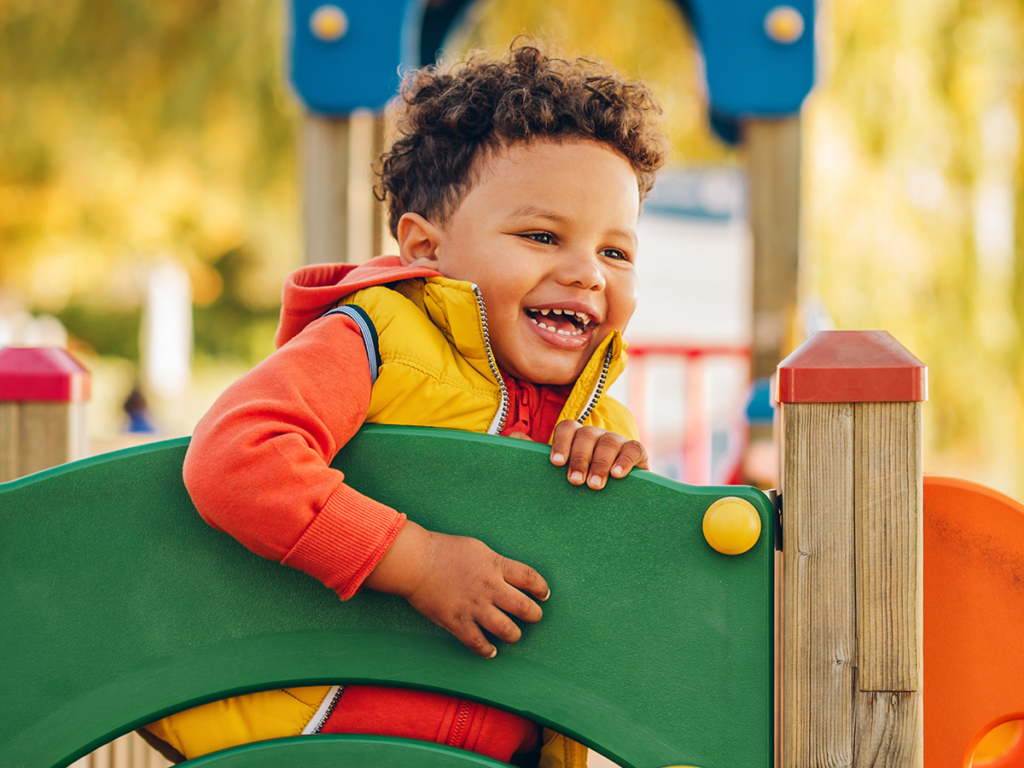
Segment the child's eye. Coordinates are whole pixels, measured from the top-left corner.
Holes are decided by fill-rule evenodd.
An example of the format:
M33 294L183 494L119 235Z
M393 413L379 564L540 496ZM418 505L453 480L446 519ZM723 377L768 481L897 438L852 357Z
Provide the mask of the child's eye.
M542 244L553 244L554 238L552 234L547 232L538 232L536 233L527 233L522 236L526 238Z
M610 248L600 251L601 254L609 258L617 260L630 261L630 257L624 252L617 249Z

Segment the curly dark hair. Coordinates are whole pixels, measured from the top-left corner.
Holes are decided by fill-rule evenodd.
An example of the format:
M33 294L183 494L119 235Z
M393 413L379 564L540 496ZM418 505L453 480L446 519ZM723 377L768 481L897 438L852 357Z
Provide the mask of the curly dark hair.
M404 103L398 126L398 137L382 157L376 195L388 205L390 233L397 237L398 221L405 212L414 212L441 223L454 211L471 186L474 163L482 153L539 138L595 140L616 150L628 160L636 172L641 199L652 189L655 171L665 162L666 142L656 123L662 111L645 83L625 79L606 66L583 59L568 61L550 57L531 44L514 47L498 61L479 52L447 71L435 65L412 72L402 84L401 95Z

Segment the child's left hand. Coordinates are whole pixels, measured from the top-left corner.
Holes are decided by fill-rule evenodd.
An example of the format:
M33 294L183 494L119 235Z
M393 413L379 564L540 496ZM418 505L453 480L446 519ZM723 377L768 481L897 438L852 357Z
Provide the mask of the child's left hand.
M583 485L585 481L589 487L596 490L604 487L610 473L613 478L624 478L633 467L648 469L648 457L645 449L641 443L618 434L594 427L582 426L574 420L564 420L557 424L553 432L551 462L558 467L568 465L568 480L575 485Z

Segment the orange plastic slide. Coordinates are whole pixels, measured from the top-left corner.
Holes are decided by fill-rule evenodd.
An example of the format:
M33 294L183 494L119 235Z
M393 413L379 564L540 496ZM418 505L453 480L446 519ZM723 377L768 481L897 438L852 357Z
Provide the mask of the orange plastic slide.
M1006 768L1024 768L1024 740L1020 723L1009 722L1024 720L1024 506L995 491L963 480L926 476L924 482L924 757L927 768L971 768ZM983 744L983 736L1002 724Z

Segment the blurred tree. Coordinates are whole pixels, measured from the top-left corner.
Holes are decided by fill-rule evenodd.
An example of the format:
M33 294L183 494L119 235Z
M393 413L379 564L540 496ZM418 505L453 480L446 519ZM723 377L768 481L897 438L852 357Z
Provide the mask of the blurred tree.
M887 328L930 366L926 469L969 476L1019 496L1024 490L1017 468L1024 444L1024 343L1020 331L1024 316L1024 253L1019 224L1022 215L1021 120L1024 116L1024 7L1016 0L853 0L828 5L822 26L824 65L818 89L807 108L808 140L806 224L809 271L804 289L822 295L840 328Z
M217 265L242 248L248 255L246 274L234 274L240 291L225 301L239 321L274 313L284 272L299 262L294 171L294 108L281 75L279 5L251 0L146 3L139 0L70 0L58 4L10 0L0 6L0 285L20 293L37 309L58 312L73 333L87 339L100 352L137 357L137 345L124 342L125 318L137 318L141 295L138 277L147 256L166 254L180 260L190 272L198 305L218 304L226 282ZM118 316L117 331L102 316L111 311Z

